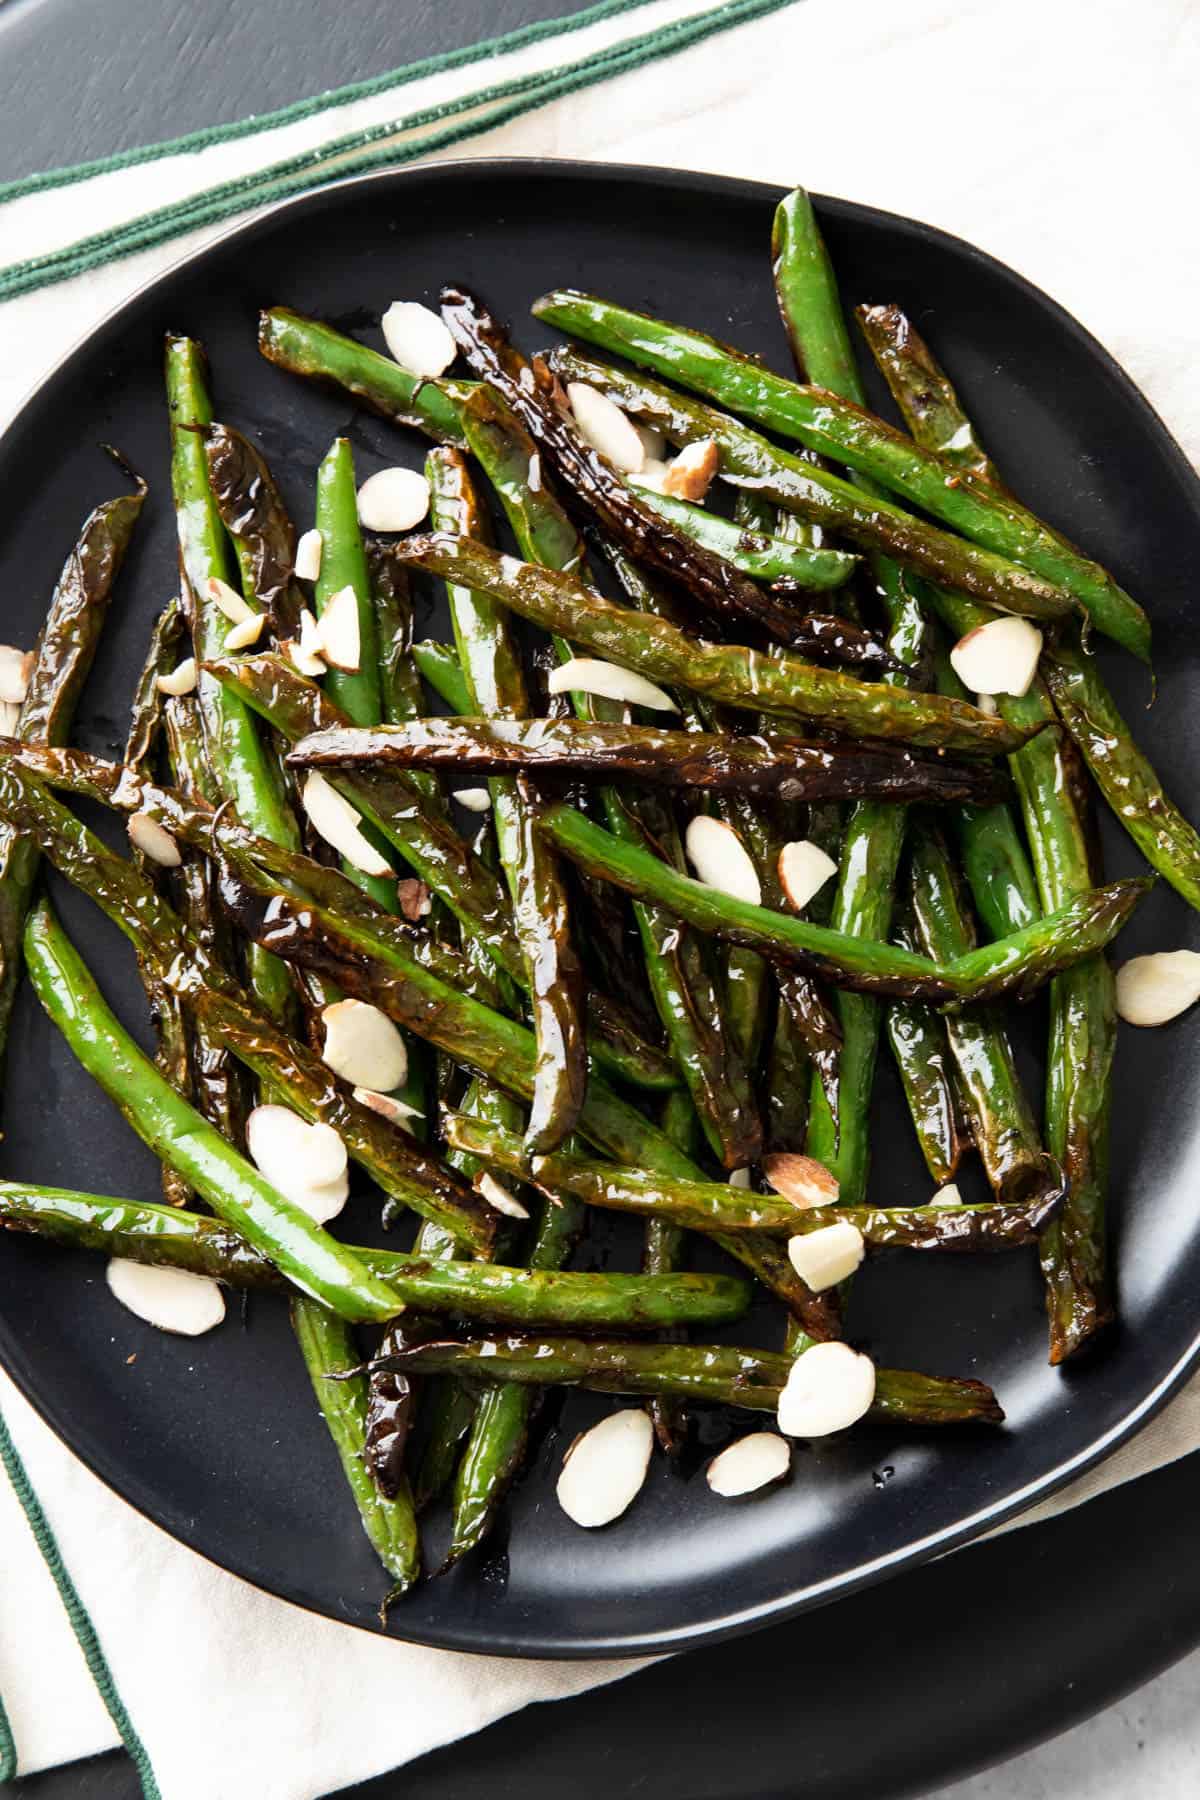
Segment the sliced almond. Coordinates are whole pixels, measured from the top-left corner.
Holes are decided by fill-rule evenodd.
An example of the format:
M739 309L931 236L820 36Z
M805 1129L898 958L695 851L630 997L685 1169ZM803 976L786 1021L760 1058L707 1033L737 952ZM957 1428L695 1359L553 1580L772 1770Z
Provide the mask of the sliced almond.
M838 865L816 844L808 840L797 840L784 845L779 855L777 869L781 886L788 901L797 911L803 911L827 881L837 873Z
M349 1195L349 1174L346 1170L342 1175L329 1182L299 1184L286 1196L318 1224L325 1224L338 1216L344 1207Z
M301 796L304 810L317 833L363 874L385 878L394 874L392 867L366 837L362 830L360 817L353 805L316 770L307 774Z
M328 601L317 623L320 653L328 665L346 673L357 673L361 666L361 641L358 599L353 587L348 584L338 590Z
M398 880L396 884L397 898L401 914L404 918L415 923L432 913L432 894L424 882L414 876Z
M928 1202L931 1207L948 1208L959 1206L963 1204L961 1193L956 1183L948 1183L937 1190Z
M836 1204L839 1197L839 1183L830 1170L814 1159L799 1153L777 1152L764 1157L762 1164L763 1171L772 1189L798 1208L810 1208Z
M727 1185L743 1190L749 1190L752 1185L751 1171L747 1166L734 1170L728 1177Z
M814 1438L828 1435L854 1424L868 1412L874 1400L876 1379L875 1367L870 1359L841 1342L821 1342L800 1355L793 1364L778 1404L778 1429L788 1437Z
M197 663L195 657L188 657L180 662L170 674L158 676L156 684L158 691L167 695L177 697L186 695L194 691L198 681Z
M560 1506L575 1523L588 1528L598 1528L622 1516L644 1485L653 1445L653 1429L647 1414L639 1408L615 1412L576 1438L568 1450L555 1488Z
M227 633L224 642L224 650L235 651L247 648L257 643L262 634L266 621L265 613L251 611L246 619L231 628Z
M20 715L20 707L17 703L0 700L0 734L7 737L11 736L16 732Z
M132 846L158 865L167 868L175 868L181 866L182 856L175 839L154 817L144 812L135 812L127 818L127 832Z
M723 1497L738 1497L758 1490L783 1478L790 1468L791 1448L787 1441L773 1432L764 1431L751 1433L730 1445L709 1463L705 1477L712 1491Z
M208 596L231 623L240 625L254 612L243 596L222 579L215 577L210 577L207 583Z
M297 542L294 563L294 574L299 578L313 583L319 578L323 553L323 534L317 527L304 532Z
M975 697L975 703L978 709L987 716L992 717L997 716L999 710L997 701L992 694L977 693Z
M423 1112L390 1093L381 1092L365 1087L358 1086L353 1089L353 1097L361 1105L378 1114L393 1124L403 1129L410 1129L409 1120L425 1118Z
M1027 693L1035 677L1043 642L1042 633L1026 619L1014 615L994 619L966 634L950 652L950 663L965 686L981 695L1007 694L1019 697Z
M453 363L457 354L455 340L441 317L423 304L414 302L394 301L381 319L381 328L390 355L401 367L418 376L432 378L442 375Z
M663 486L663 493L694 502L703 500L719 469L720 453L716 441L709 439L690 443L668 464Z
M664 463L667 451L667 441L665 435L657 429L632 420L633 426L642 443L644 455L647 462Z
M485 1170L477 1176L474 1183L476 1190L494 1210L506 1216L519 1219L528 1219L530 1215L527 1208L523 1204L508 1188Z
M20 705L26 697L34 662L34 653L24 652L12 646L0 644L0 701Z
M269 1183L284 1197L322 1223L340 1212L348 1193L347 1151L337 1131L320 1121L310 1124L289 1108L275 1103L254 1107L246 1122L246 1140L251 1159Z
M120 1303L142 1320L168 1332L192 1337L202 1335L221 1323L225 1315L225 1301L221 1286L211 1278L175 1268L140 1263L120 1258L111 1258L105 1275L111 1292Z
M406 531L420 523L428 513L430 501L430 487L425 477L407 468L389 467L369 477L358 490L358 512L361 523L369 530L392 532Z
M572 382L567 384L567 394L573 418L581 436L616 468L625 473L637 472L642 468L646 458L645 448L638 431L622 410L607 396L587 384Z
M298 639L289 639L286 643L287 654L298 672L310 678L318 678L326 673L326 664L320 652L321 642L316 619L309 609L303 608L300 614L300 635Z
M642 706L655 710L677 712L678 707L667 693L641 675L601 659L585 658L571 658L553 670L547 679L547 691L551 694L582 692Z
M791 1237L788 1241L789 1258L796 1272L814 1293L822 1292L853 1275L862 1263L865 1253L865 1242L862 1232L849 1221L838 1221L814 1231Z
M668 472L668 463L648 457L641 469L628 477L631 487L640 487L664 495L667 491L665 484Z
M685 845L688 858L701 882L737 899L754 904L761 904L761 887L755 866L737 832L725 823L708 815L699 814L690 821L685 836Z
M404 1040L394 1022L376 1006L349 997L325 1007L321 1013L324 1035L322 1058L326 1065L349 1084L387 1093L401 1086L407 1077L408 1057Z
M488 811L492 804L490 790L484 787L455 790L454 797L458 803L471 812L480 813Z
M1116 975L1116 1003L1119 1016L1128 1023L1139 1026L1154 1026L1166 1023L1191 1007L1200 997L1200 954L1186 949L1135 957L1121 966Z

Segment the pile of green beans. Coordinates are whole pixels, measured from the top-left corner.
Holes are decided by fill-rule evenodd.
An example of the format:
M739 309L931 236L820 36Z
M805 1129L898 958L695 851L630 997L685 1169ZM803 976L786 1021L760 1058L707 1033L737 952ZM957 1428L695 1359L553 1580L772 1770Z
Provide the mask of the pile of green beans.
M70 726L148 485L142 479L88 516L55 588L12 735L0 738L0 1049L23 967L49 1020L163 1167L158 1201L0 1181L0 1229L287 1300L299 1357L393 1602L421 1579L425 1509L448 1497L447 1568L483 1545L525 1458L545 1390L578 1387L644 1404L663 1453L681 1452L695 1405L775 1414L790 1380L839 1361L848 1275L860 1254L1033 1252L1044 1274L1052 1363L1072 1357L1115 1317L1105 1231L1116 998L1108 951L1152 880L1103 881L1094 852L1088 775L1154 870L1200 910L1200 838L1131 737L1089 651L1090 628L1148 663L1150 622L1111 575L1006 490L952 382L896 305L847 307L810 198L797 189L776 210L771 275L796 369L787 375L700 332L570 288L536 300L532 312L572 341L527 358L477 296L447 287L441 302L457 361L432 378L282 306L260 319L262 355L423 437L428 513L408 535L367 537L350 425L310 473L318 572L297 576L298 529L255 437L217 421L202 345L168 337L164 387L180 593L152 624L120 762L72 747ZM337 1133L355 1171L356 1243L277 1189L250 1158L256 1098ZM35 882L43 861L103 911L133 947L158 1042L148 1056L114 1013ZM985 1383L878 1368L868 1416L892 1426L999 1423L1004 1413ZM1029 691L983 699L958 680L957 641L1006 613L1035 622L1043 647ZM389 1096L339 1074L326 1007L361 1002L400 1029L408 1072ZM872 1158L879 1043L890 1042L930 1188L899 1194ZM1051 1006L1044 1110L1021 1083L1005 1006L1047 989ZM318 831L322 779L380 858L365 872ZM308 661L330 606L357 616L358 659ZM630 1214L642 1236L638 1272L611 1267L596 1214ZM112 851L63 798L99 803L129 824L133 856ZM898 406L902 429L869 411L853 319ZM793 888L797 841L825 850L836 873L813 894ZM778 1318L769 1346L709 1341L723 1327L752 1328L763 1289ZM449 642L412 640L428 592L449 602ZM359 1226L365 1182L382 1230L413 1216L413 1235L381 1247ZM819 1273L831 1243L854 1246L841 1280ZM699 1246L728 1264L713 1274L688 1266ZM573 383L593 389L591 426Z

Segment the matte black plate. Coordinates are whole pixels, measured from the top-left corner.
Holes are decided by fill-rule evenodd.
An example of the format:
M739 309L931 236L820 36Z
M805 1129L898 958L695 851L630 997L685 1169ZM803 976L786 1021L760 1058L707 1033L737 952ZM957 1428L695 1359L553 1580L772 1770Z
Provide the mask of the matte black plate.
M1047 1369L1038 1279L1028 1258L877 1263L857 1283L851 1330L881 1361L986 1377L1009 1408L1006 1432L916 1436L875 1429L798 1454L791 1486L738 1508L662 1468L619 1529L582 1535L559 1514L551 1490L562 1444L600 1409L579 1395L545 1417L543 1444L489 1559L422 1588L393 1616L394 1631L433 1644L520 1654L613 1654L694 1644L826 1600L962 1541L1067 1480L1146 1420L1196 1357L1194 1030L1186 1024L1127 1044L1119 1070L1115 1170L1124 1328L1100 1360L1066 1376ZM0 446L0 560L16 639L31 638L58 563L84 509L112 487L93 446L115 440L151 476L156 493L95 678L80 740L108 752L116 746L146 627L174 579L158 359L163 329L190 330L210 343L220 413L257 435L304 523L313 466L335 430L350 431L362 470L421 457L420 445L265 366L253 349L256 308L277 298L368 335L394 295L433 296L445 278L477 286L533 345L526 304L555 281L587 285L688 320L784 363L765 250L775 192L756 185L646 171L519 163L445 166L325 190L257 223L162 279L98 331L47 383ZM52 1424L107 1480L167 1529L240 1575L333 1617L373 1624L379 1576L338 1480L279 1306L257 1301L244 1334L234 1321L203 1343L178 1343L139 1326L107 1300L98 1263L25 1244L6 1244L0 1264L0 1351ZM988 258L923 226L834 201L822 213L848 298L896 299L918 317L974 408L984 436L1015 487L1147 600L1158 625L1163 694L1148 727L1171 785L1185 792L1190 748L1185 629L1200 545L1196 481L1160 423L1105 353L1050 301ZM3 1117L3 1171L115 1193L155 1193L154 1169L25 998L16 1025ZM927 1191L886 1071L880 1087L877 1191L894 1201ZM69 925L127 1018L142 1018L128 955L82 901L63 897ZM1191 921L1179 901L1157 893L1127 936L1130 949L1188 942ZM1117 686L1136 709L1137 675L1115 666ZM363 1202L346 1216L348 1235L369 1229ZM1134 861L1114 838L1114 869Z

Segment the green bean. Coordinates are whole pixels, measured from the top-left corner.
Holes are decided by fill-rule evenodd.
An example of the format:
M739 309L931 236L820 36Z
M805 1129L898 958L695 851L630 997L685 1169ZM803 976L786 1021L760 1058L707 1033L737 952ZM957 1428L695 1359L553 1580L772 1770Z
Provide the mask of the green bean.
M201 664L221 652L230 624L209 592L210 579L228 582L232 573L228 545L209 482L201 429L213 424L202 346L187 337L168 337L166 347L166 386L171 425L171 475L179 541L182 602L197 659ZM258 735L253 717L243 701L202 668L198 688L210 764L223 796L233 801L241 817L255 830L289 848L299 848L299 830L285 797L278 769ZM273 1016L285 1019L291 1007L292 991L286 971L256 947L251 954L250 975L257 997Z
M423 430L437 441L464 446L457 396L466 397L474 383L434 381L413 375L391 359L355 342L332 328L278 306L260 314L258 344L263 357L293 373L322 382L333 382L388 419Z
M514 1383L554 1384L620 1394L664 1393L761 1412L775 1412L794 1359L790 1355L719 1345L665 1344L570 1338L541 1339L516 1336L419 1345L385 1362L410 1372L448 1371L467 1376L485 1369L490 1379ZM876 1371L875 1400L868 1417L919 1425L1001 1423L1004 1416L991 1389L980 1381L937 1377L881 1368Z
M420 1571L420 1543L412 1497L405 1480L392 1496L383 1497L364 1464L369 1384L359 1368L360 1358L347 1323L312 1300L298 1297L291 1303L292 1324L318 1404L357 1507L364 1530L395 1584L387 1600L399 1597L417 1581Z
M735 737L721 731L682 731L579 718L511 719L485 715L454 719L428 718L372 728L334 727L297 741L287 760L294 766L342 769L397 770L406 775L422 769L505 775L528 772L616 778L675 788L765 796L782 795L786 800L872 797L893 800L959 803L997 789L998 778L989 765L922 756L893 745L835 745L774 736Z
M322 534L321 569L313 589L318 618L322 615L332 598L347 587L353 591L358 617L360 652L358 671L350 673L331 666L322 685L327 698L355 725L377 725L383 716L378 635L366 555L358 519L356 474L350 440L337 437L317 470L315 526Z
M555 350L549 362L561 379L582 381L606 394L639 421L660 431L677 445L710 440L719 446L721 479L767 499L866 550L894 557L903 567L1000 609L1041 618L1062 618L1072 607L1060 589L1016 563L944 531L880 495L867 495L849 481L828 471L806 454L786 451L726 413L636 371L620 369L574 348Z
M89 515L60 573L34 653L27 692L17 720L16 735L22 742L61 745L69 734L79 696L89 673L108 611L114 585L148 491L140 477L135 477L136 491L100 505ZM21 966L23 933L41 858L31 840L0 830L0 1055L5 1047Z
M422 677L455 715L465 716L470 714L472 702L456 653L448 646L427 640L414 643L413 651L414 662Z
M1099 565L1085 557L1007 494L1002 500L988 484L925 449L854 404L818 388L805 388L778 376L702 334L571 291L557 291L534 304L535 315L565 331L669 377L765 427L830 456L875 479L973 541L1030 569L1087 612L1095 625L1146 663L1150 656L1150 626L1142 609Z
M1000 1019L990 1008L977 1008L946 1017L947 1034L973 1136L989 1180L1000 1200L1017 1200L1040 1191L1061 1191L1061 1175L1042 1150L1036 1121L1017 1074L1008 1036ZM928 954L941 959L955 959L971 949L973 934L942 837L925 825L915 833L912 849L912 903L917 937Z
M1108 944L1152 883L1145 880L1119 882L1093 889L1066 907L999 941L967 951L942 965L866 936L854 937L746 902L676 873L644 851L625 845L566 805L546 806L539 819L539 828L568 856L634 894L651 896L682 919L725 940L749 946L793 966L809 969L839 986L884 997L913 997L954 1005L996 998L1005 993L1030 994L1060 969Z
M275 1191L163 1078L108 1009L93 980L44 901L31 913L25 936L25 959L37 996L81 1063L120 1109L131 1126L158 1155L180 1171L221 1217L234 1225L299 1288L349 1320L385 1320L402 1310L402 1303L391 1290L299 1208Z
M586 1081L586 1048L582 1016L583 976L571 939L567 891L552 848L534 833L530 814L536 797L519 776L498 775L489 782L498 848L513 900L513 916L525 966L525 984L531 997L537 1055L533 1101L527 1130L531 1148L550 1150L562 1142L577 1122ZM473 710L490 719L525 718L530 709L523 671L505 612L491 600L458 583L447 583L451 617ZM425 466L431 489L431 524L478 539L483 525L478 500L463 455L452 448L433 450Z
M468 540L436 534L407 541L402 555L409 564L484 592L541 627L586 644L589 648L655 680L677 683L716 701L739 709L812 719L830 730L976 754L1000 753L1017 747L1021 735L967 705L884 684L863 682L840 671L820 669L784 652L766 654L746 647L695 640L666 621L614 605L571 577L516 561Z
M296 533L281 495L263 456L243 434L223 425L209 424L202 433L209 487L218 513L233 544L247 604L266 614L273 635L280 640L297 636L303 599L294 580Z
M859 560L855 556L831 549L815 549L779 538L769 531L752 530L731 522L701 506L640 486L634 478L638 493L650 510L755 580L803 590L828 590L838 588L849 578Z

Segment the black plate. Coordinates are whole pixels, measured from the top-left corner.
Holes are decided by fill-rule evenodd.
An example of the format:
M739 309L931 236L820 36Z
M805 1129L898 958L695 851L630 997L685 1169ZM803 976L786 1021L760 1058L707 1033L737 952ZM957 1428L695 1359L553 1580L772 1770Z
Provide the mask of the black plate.
M546 1417L543 1445L488 1559L421 1588L393 1618L397 1633L439 1645L537 1655L614 1654L699 1643L840 1595L964 1540L1063 1483L1143 1423L1196 1357L1194 1031L1185 1024L1127 1045L1119 1070L1115 1166L1124 1328L1101 1360L1065 1376L1047 1369L1037 1276L1026 1258L878 1263L857 1282L852 1331L882 1361L985 1376L1010 1412L1006 1432L924 1437L873 1429L799 1454L793 1485L744 1507L728 1507L663 1468L618 1530L582 1535L559 1515L551 1491L561 1443L600 1409L581 1395ZM784 365L765 253L774 191L752 184L634 170L521 163L445 166L326 189L256 223L156 283L104 326L43 387L0 447L6 513L0 548L14 638L29 638L76 520L110 485L93 445L116 440L155 481L155 497L91 691L80 740L112 751L147 623L170 586L173 554L158 364L163 329L191 330L212 346L219 410L257 435L304 522L314 461L339 429L354 437L362 471L422 454L418 444L265 366L253 350L254 312L275 297L364 333L394 294L432 296L447 277L479 287L531 345L527 301L554 281L590 285L711 329ZM137 1325L106 1299L97 1262L14 1243L0 1264L0 1351L55 1428L115 1487L168 1530L242 1576L333 1617L373 1624L379 1577L337 1479L279 1307L257 1302L245 1334L234 1323L201 1344L178 1343ZM1046 298L982 254L923 226L834 201L821 214L849 298L897 299L918 317L972 404L984 435L1015 487L1147 599L1158 626L1163 692L1152 721L1157 757L1176 789L1186 791L1190 719L1185 620L1196 578L1200 527L1195 478L1151 410L1096 344ZM18 1016L3 1116L5 1171L110 1192L154 1193L154 1169L25 998ZM63 896L69 925L128 1019L142 1017L128 956L82 901ZM927 1190L886 1074L877 1131L880 1190L893 1200ZM1127 936L1130 948L1188 941L1183 904L1157 893ZM1137 676L1114 664L1118 688L1137 706ZM364 1206L346 1216L349 1233L367 1229ZM1118 842L1113 867L1133 864Z

